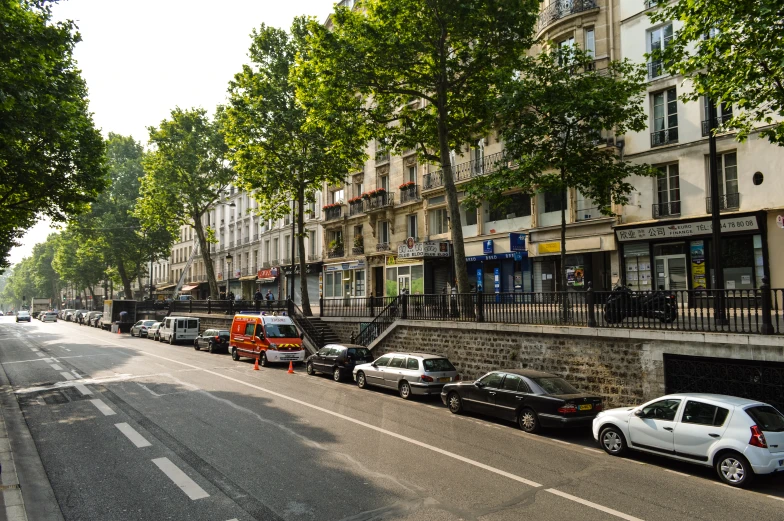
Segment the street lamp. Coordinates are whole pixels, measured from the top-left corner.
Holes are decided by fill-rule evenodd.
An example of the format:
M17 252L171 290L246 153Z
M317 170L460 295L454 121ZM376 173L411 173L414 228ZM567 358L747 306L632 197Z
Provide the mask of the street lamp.
M227 264L228 268L227 287L226 294L227 298L229 298L230 288L231 277L232 273L231 269L233 257L231 253L227 253L225 257Z

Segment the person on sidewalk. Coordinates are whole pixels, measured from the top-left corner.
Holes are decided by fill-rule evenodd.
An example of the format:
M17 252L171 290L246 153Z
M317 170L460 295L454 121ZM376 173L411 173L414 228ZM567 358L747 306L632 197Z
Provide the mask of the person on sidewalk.
M275 299L275 298L271 290L268 289L268 290L265 296L265 300L267 301L267 305L268 309L272 309L272 304Z
M255 303L256 311L260 310L261 301L263 300L263 296L259 288L257 288L257 290L254 295L254 299Z

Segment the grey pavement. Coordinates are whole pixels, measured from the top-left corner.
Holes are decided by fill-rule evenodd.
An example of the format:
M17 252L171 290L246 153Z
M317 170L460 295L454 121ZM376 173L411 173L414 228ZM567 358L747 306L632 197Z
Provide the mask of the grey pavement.
M14 390L5 396L15 401L45 474L29 491L19 475L29 520L32 501L53 505L64 520L408 520L545 520L586 519L667 520L780 518L784 500L783 476L761 479L752 490L733 490L716 482L712 470L646 456L617 459L600 452L587 431L551 431L539 436L525 435L512 424L469 415L452 415L434 398L404 401L391 392L359 389L350 383L337 384L328 378L307 376L301 368L292 376L281 366L254 371L250 361L233 362L228 355L197 352L189 345L169 345L60 322L21 324L0 318L0 374ZM41 493L51 483L51 498Z

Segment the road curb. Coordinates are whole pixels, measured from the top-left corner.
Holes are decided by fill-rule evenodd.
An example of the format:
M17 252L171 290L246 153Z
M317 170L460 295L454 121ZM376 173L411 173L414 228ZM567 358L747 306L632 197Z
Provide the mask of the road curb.
M22 412L4 369L0 364L0 419L2 427L0 431L0 461L2 465L0 476L2 483L2 495L8 521L63 521L63 516Z

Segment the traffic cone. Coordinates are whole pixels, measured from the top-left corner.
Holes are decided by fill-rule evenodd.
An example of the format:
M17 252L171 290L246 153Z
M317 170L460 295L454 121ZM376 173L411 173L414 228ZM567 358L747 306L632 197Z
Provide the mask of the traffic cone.
M256 357L253 370L259 370L259 359L257 358Z
M287 374L293 374L295 373L293 367L293 361L290 361L290 364L287 372L289 373Z

